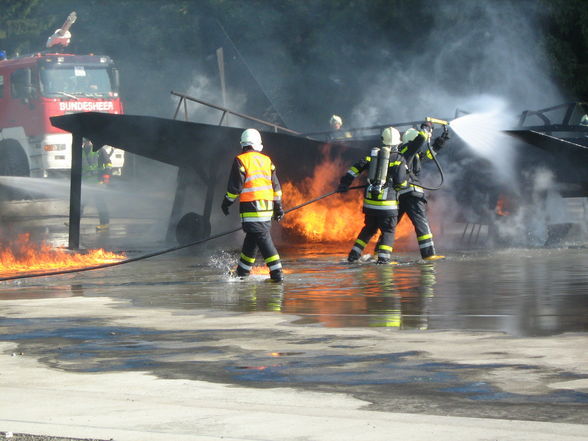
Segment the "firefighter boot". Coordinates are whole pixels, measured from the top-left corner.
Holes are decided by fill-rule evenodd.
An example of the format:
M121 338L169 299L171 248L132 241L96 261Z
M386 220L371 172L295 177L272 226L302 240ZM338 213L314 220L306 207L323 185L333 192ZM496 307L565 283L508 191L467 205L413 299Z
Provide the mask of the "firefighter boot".
M375 264L384 265L395 265L399 263L397 262L387 258L379 257L378 258Z
M441 255L438 255L434 254L426 257L423 257L423 260L428 261L432 261L445 259L445 256Z
M281 269L278 269L270 271L270 279L275 282L282 282L283 280L283 273Z
M354 249L353 249L349 252L347 260L350 264L351 263L358 261L361 256L361 254L357 251Z
M237 277L244 278L248 277L250 275L250 271L244 269L240 266L237 266L235 273Z

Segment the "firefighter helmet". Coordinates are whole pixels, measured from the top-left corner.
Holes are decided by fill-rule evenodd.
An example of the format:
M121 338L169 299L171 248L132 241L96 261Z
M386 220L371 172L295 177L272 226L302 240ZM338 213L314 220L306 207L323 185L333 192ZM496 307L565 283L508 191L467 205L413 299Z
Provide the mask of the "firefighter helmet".
M580 125L584 126L588 126L588 114L586 114L581 118Z
M335 125L338 124L340 128L343 124L343 122L341 117L337 115L332 115L330 122L331 127L335 128Z
M425 121L427 122L422 123L420 127L422 132L424 132L426 138L429 139L430 139L431 136L433 131L433 123L429 121Z
M241 136L240 143L241 147L243 148L247 146L251 146L254 150L259 152L262 151L263 147L260 133L255 129L250 128L243 131Z
M421 129L426 129L428 131L432 131L433 129L433 123L429 121L426 121L420 125Z
M409 142L415 139L418 135L418 131L414 128L409 128L411 129L406 130L402 136L402 142L405 143Z
M392 127L386 127L382 132L381 138L383 146L398 146L401 142L400 133L396 128Z

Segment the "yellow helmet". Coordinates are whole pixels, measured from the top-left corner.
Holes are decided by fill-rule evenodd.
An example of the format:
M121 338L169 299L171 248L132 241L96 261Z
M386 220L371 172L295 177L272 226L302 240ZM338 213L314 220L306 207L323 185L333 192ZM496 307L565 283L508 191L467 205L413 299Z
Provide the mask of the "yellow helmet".
M418 130L414 128L409 128L411 129L406 130L402 136L402 142L405 143L409 142L415 139L418 135Z
M392 127L386 127L382 132L381 136L382 144L385 146L398 146L401 142L400 133L396 128Z

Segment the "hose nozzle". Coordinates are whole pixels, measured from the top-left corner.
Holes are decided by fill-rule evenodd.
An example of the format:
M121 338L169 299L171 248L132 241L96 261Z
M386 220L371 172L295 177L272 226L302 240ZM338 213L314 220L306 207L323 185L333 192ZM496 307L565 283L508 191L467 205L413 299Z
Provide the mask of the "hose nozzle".
M430 122L433 124L439 124L445 126L449 125L449 122L447 121L431 117L426 117L425 121Z

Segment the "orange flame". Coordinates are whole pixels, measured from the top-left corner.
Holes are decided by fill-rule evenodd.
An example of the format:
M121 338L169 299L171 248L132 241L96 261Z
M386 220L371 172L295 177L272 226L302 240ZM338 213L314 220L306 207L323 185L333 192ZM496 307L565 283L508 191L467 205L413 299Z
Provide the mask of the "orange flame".
M124 259L126 256L106 251L102 249L92 250L82 253L69 252L63 249L55 249L44 242L36 243L30 241L30 234L19 234L16 240L4 242L0 249L0 276L14 275L20 273L30 273L57 270L81 268L114 262Z
M362 213L363 190L352 190L347 193L334 195L289 213L280 224L292 235L300 237L307 241L316 243L333 242L353 242L356 238L364 224L364 217ZM323 160L316 166L312 176L305 178L301 183L285 182L282 188L285 202L285 209L292 207L333 191L337 186L340 178L350 166L344 163L341 157L329 158L330 149L327 145L322 152ZM413 233L412 225L404 219L397 227L396 238L401 239ZM355 181L353 185L361 185L361 181Z

